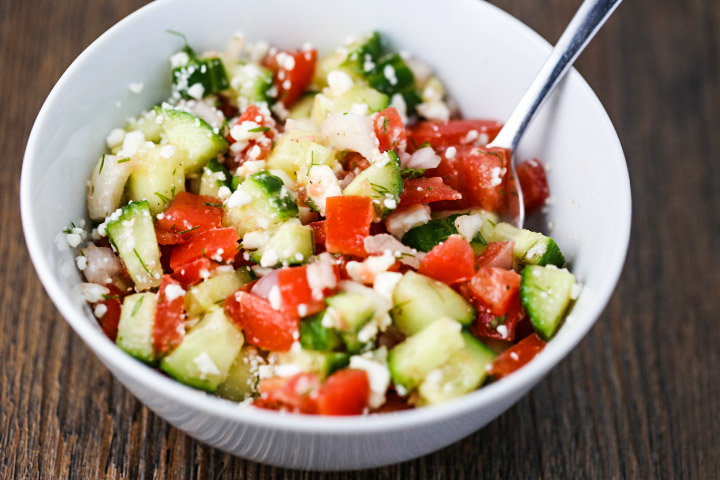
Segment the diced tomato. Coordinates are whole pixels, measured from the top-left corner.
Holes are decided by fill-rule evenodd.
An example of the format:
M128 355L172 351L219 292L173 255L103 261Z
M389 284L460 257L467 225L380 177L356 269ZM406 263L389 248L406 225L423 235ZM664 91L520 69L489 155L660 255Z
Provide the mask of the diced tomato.
M326 239L325 230L325 220L321 220L309 224L313 230L315 247L315 253L322 253L325 249L325 243Z
M530 159L520 163L516 168L518 180L522 189L525 209L530 212L542 206L548 198L550 193L546 173L542 164L537 159Z
M239 291L227 297L225 307L226 313L244 330L246 342L267 350L278 351L286 351L291 348L299 329L299 319L280 311L274 310L268 301L252 294Z
M366 371L347 369L336 372L326 379L319 389L317 395L318 413L326 415L361 415L368 405L370 390L368 377Z
M317 313L323 310L326 306L323 298L333 293L336 289L330 288L323 289L322 298L315 298L308 281L308 265L283 269L278 271L278 284L282 300L283 310L290 315L295 315L303 317ZM336 285L339 277L339 268L333 264L333 270L334 282ZM305 311L299 311L300 308ZM302 305L306 307L299 307Z
M500 242L492 242L488 244L483 252L475 258L475 263L476 268L489 267L495 267L509 270L513 268L513 256L514 242L512 241Z
M255 104L250 104L238 118L234 125L240 125L245 122L251 122L255 123L260 127L265 127L269 129L264 133L271 138L274 136L274 131L271 129L276 125L274 120L267 110L262 110ZM233 138L229 131L227 137L227 138L231 143L235 143L237 140Z
M502 316L497 316L492 313L484 306L477 301L473 301L478 313L475 321L470 327L470 332L474 335L482 339L493 339L505 341L514 341L517 334L517 326L525 318L525 312L519 296L515 296L512 300L506 313Z
M221 227L224 213L221 202L216 197L199 195L188 192L179 192L156 223L156 234L160 245L169 245L182 243L192 237L208 230Z
M240 150L231 151L231 155L225 165L232 171L242 165L245 161L252 160L263 160L267 158L271 152L273 143L272 141L276 134L275 125L275 121L267 109L262 109L255 104L250 104L238 119L234 125L241 125L245 122L253 122L262 132L258 138L247 140L245 147ZM237 141L232 136L229 130L227 136L231 144Z
M474 254L471 246L469 242L459 235L451 235L448 239L432 248L423 259L417 272L448 284L453 284L465 281L473 277L475 273L474 262Z
M468 144L482 144L491 142L503 126L494 120L450 120L448 121L423 121L408 129L409 149L413 151L428 143L434 148L446 146L454 146Z
M531 361L547 344L536 334L534 333L526 337L518 343L499 355L491 367L490 374L497 378L501 378L514 372Z
M238 251L239 247L238 243L240 239L236 231L233 227L225 227L206 231L193 237L184 243L177 246L173 249L170 261L170 265L173 271L177 271L179 267L199 258L206 258L219 263L223 263L233 260Z
M300 373L292 377L273 377L261 380L258 385L260 396L253 404L258 407L275 410L284 410L298 413L313 414L317 412L317 404L314 396L320 384L317 376L311 373Z
M205 257L201 257L176 267L171 275L175 279L185 288L199 283L208 278L211 272L219 266L219 264Z
M361 257L366 256L364 245L364 239L370 234L370 226L374 217L374 210L371 197L362 196L337 196L326 198L326 221L325 225L326 243L326 251L333 253L339 253Z
M515 296L519 298L519 293L521 278L519 274L514 271L495 267L484 267L479 269L470 282L470 293L495 316L502 316L506 314Z
M314 74L317 61L317 50L313 49L303 50L297 51L281 51L268 55L263 62L266 66L275 72L274 83L278 92L277 98L281 100L285 107L290 107L300 98L311 82Z
M96 311L98 305L104 305L106 310L98 320L103 331L112 341L116 341L124 294L122 291L113 284L106 284L104 285L109 291L102 301L93 304L93 311Z
M179 345L183 338L184 334L183 323L185 319L184 308L184 301L185 297L184 292L176 291L181 288L180 283L169 275L164 275L158 291L158 301L156 309L155 321L153 329L153 337L155 349L161 355L169 352L175 347ZM178 296L177 293L183 293Z
M404 151L407 146L407 134L401 117L395 107L388 107L377 114L374 121L374 130L379 142L379 148L381 152L398 149Z
M459 192L444 183L442 177L433 177L429 178L416 178L404 180L404 188L399 205L404 206L419 204L423 204L447 200L459 200L463 197Z
M445 183L462 194L462 199L455 201L450 201L439 203L434 206L440 209L481 208L491 211L498 211L504 205L503 184L507 172L506 168L511 158L509 150L498 148L486 149L479 147L465 145L454 147L456 151L455 155L448 159L445 154L446 148L441 148L438 152L442 159L437 168L426 170L426 176L441 176Z
M356 171L354 170L362 171L366 169L371 165L370 161L357 152L347 152L342 161L343 169L349 171Z

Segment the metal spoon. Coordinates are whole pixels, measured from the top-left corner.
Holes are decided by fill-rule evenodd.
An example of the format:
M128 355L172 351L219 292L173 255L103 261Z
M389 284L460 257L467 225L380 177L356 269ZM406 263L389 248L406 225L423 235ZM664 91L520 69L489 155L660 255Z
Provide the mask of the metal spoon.
M508 149L512 155L507 211L506 220L519 228L523 226L525 216L522 191L517 180L514 153L521 138L533 118L577 58L597 32L621 2L623 0L585 0L561 36L553 50L506 122L494 140L486 146Z

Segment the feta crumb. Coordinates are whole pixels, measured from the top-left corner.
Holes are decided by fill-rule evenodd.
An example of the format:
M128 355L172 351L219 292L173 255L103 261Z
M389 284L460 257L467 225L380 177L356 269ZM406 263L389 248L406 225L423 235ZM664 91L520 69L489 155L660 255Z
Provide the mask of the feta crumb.
M431 219L430 212L430 208L426 205L418 204L407 208L405 210L393 213L386 218L385 222L388 232L398 239L400 239L411 229L426 223Z
M480 231L484 221L484 218L482 214L472 214L470 215L464 215L456 218L454 224L457 229L459 234L463 236L470 243L479 231Z
M81 243L82 239L81 235L76 233L70 233L66 234L66 240L68 245L72 248L76 248Z
M402 278L402 274L398 272L392 272L384 271L386 272L381 272L376 275L373 285L373 289L376 293L390 302L392 302L392 295L396 286Z
M451 159L455 158L457 151L456 147L452 146L449 146L445 152L445 156L447 159Z
M327 76L327 82L331 92L335 96L339 96L343 94L353 86L353 81L351 77L345 72L338 70L334 70L329 72Z
M366 103L353 103L350 110L353 113L364 116L368 115L369 111L369 105Z
M126 133L124 129L118 128L114 128L116 129L112 129L106 138L106 143L108 148L112 149L117 146L122 144Z
M189 60L189 56L185 51L181 51L169 57L171 68L175 68L184 66L188 64Z
M218 190L217 194L220 199L224 201L230 198L233 192L232 192L230 188L224 185L218 189Z
M205 90L204 86L200 83L195 83L187 89L187 93L193 98L198 100L203 98L205 91Z
M363 356L355 355L350 358L349 368L354 369L366 371L370 386L371 394L369 404L370 408L376 408L382 405L385 401L385 393L389 385L390 379L390 374L387 366Z
M493 167L491 170L491 175L492 177L490 183L491 186L498 186L503 183L501 182L503 181L502 176L502 170L504 170L500 167Z
M200 378L205 379L209 375L218 375L222 374L207 352L203 351L203 352L193 359L193 363L197 366L200 372Z
M133 131L125 134L122 145L122 151L125 156L131 156L135 154L145 142L145 134L141 131Z
M443 101L434 101L424 102L417 105L417 112L423 117L427 119L446 121L450 118L450 109Z
M510 356L513 360L518 361L519 359L519 355L515 352L510 352Z
M579 296L580 294L582 289L582 285L576 282L571 288L570 297L572 300L576 300Z
M269 248L263 252L260 262L260 267L272 267L278 263L279 259L277 252L273 248Z
M160 149L160 156L166 159L170 159L171 158L176 154L177 150L177 149L174 145L168 144L167 145L163 145Z
M234 192L233 192L229 198L225 201L227 208L237 208L242 207L252 202L252 196L247 192L241 188L239 188Z
M174 284L170 284L166 286L164 291L165 299L170 302L176 299L185 295L186 291L179 285Z
M308 308L307 304L303 304L305 303L298 305L297 310L298 314L300 317L304 317L307 316L308 312Z
M109 295L110 291L107 287L97 284L93 283L82 283L78 286L81 295L86 302L91 303L95 303L103 300L105 295Z
M391 85L397 85L398 81L397 77L396 72L393 66L389 64L388 64L383 68L383 73L384 77L388 80Z
M128 89L133 93L138 94L142 92L144 86L142 82L133 82L135 83L131 83L128 85Z
M282 306L282 298L280 290L278 285L274 285L270 290L268 296L268 300L274 310L281 310Z
M242 244L243 248L247 249L256 250L263 247L266 243L267 244L271 237L271 232L260 230L246 232L243 237Z
M496 327L496 331L500 334L503 339L507 338L508 334L508 331L507 326L503 325L500 325Z
M88 261L87 263L87 258L84 256L80 255L75 258L76 264L78 269L82 271L84 271L87 267Z
M95 309L94 310L94 314L96 318L101 319L107 312L107 308L105 304L99 303L101 304L96 305Z

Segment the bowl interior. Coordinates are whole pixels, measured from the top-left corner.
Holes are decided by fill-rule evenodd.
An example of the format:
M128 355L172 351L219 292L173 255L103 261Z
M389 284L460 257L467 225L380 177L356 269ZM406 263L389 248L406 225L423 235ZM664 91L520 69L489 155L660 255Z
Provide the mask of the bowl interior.
M169 91L169 56L183 46L181 40L165 31L169 29L184 32L196 50L223 49L233 33L240 30L251 41L264 40L281 47L296 47L309 40L324 53L348 36L375 29L385 33L394 47L408 51L433 67L467 117L506 118L549 52L548 44L524 25L488 3L470 0L397 2L370 0L349 3L326 0L295 2L272 0L263 2L206 0L200 10L194 0L162 0L148 5L109 30L75 61L51 92L35 124L27 146L21 188L23 224L31 256L46 290L69 323L108 366L118 369L158 395L172 396L180 403L242 421L273 425L278 428L348 431L434 420L486 405L537 380L574 347L599 316L617 281L627 249L630 223L630 192L626 163L616 134L600 103L578 73L573 70L527 132L516 155L520 158L536 157L547 163L553 202L543 223L552 222L552 233L584 286L570 319L545 351L524 370L447 405L394 415L391 419L313 419L278 416L271 412L240 411L226 402L177 384L126 356L104 337L89 310L73 291L80 279L73 258L59 232L70 223L85 218L85 181L104 147L105 135L127 118L166 98ZM133 82L143 82L142 92L133 94L127 86Z

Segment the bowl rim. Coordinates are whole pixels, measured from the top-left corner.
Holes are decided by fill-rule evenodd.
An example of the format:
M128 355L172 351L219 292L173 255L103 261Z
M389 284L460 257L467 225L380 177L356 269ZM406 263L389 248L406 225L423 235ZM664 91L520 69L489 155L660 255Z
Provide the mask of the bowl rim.
M607 281L595 292L585 318L575 318L571 334L553 340L535 359L515 373L447 403L405 411L367 416L333 417L287 414L255 408L245 408L238 404L186 386L127 355L108 339L100 329L89 325L82 310L75 306L57 280L41 244L32 214L32 180L35 167L33 160L37 154L40 133L47 122L48 111L53 108L66 84L71 82L75 72L94 50L99 49L125 25L131 22L137 17L165 7L168 0L145 5L113 25L87 47L68 67L52 89L39 112L31 130L23 160L20 187L21 218L26 242L31 259L42 285L63 317L88 346L111 371L121 371L149 390L169 398L187 408L195 409L209 415L231 421L285 431L340 435L368 434L392 429L418 427L428 424L451 419L495 403L528 387L532 387L576 346L598 319L614 291L623 268L629 245L632 209L629 177L623 151L614 126L599 100L587 83L573 67L568 74L591 101L594 115L611 131L617 153L612 159L620 164L616 166L624 175L618 179L617 194L626 207L617 219L616 244L608 259ZM513 25L529 41L549 52L552 46L537 33L518 19L492 4L470 0L454 0Z

